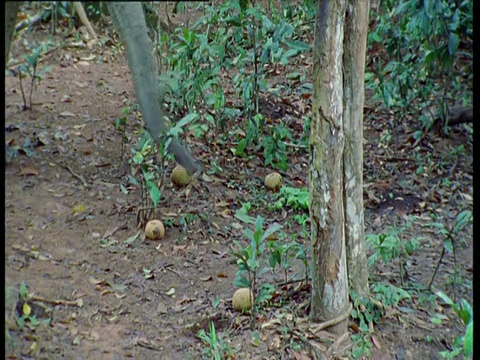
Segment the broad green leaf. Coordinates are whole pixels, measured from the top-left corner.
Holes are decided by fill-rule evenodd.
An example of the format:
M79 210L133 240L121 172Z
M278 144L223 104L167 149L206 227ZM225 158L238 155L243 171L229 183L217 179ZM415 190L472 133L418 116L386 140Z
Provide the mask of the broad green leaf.
M161 193L157 186L152 182L151 181L147 181L146 184L149 190L149 194L153 204L155 208L157 207L161 197Z
M284 42L291 48L300 51L309 51L310 49L310 45L302 41L298 40L288 40Z
M449 54L453 56L456 52L458 48L460 41L459 36L455 33L451 33L449 34L448 43L448 50Z
M140 187L140 185L136 178L132 177L134 176L128 175L128 177L129 183L130 183L136 186Z
M261 241L265 240L266 239L271 235L276 232L282 229L282 227L280 224L276 223L275 223L271 225L267 228L267 229L262 236Z
M249 224L254 224L256 219L248 215L247 214L245 211L241 211L241 209L240 209L238 210L237 210L234 216L236 218L244 223ZM252 236L253 238L253 235Z
M451 299L444 293L440 291L439 291L435 294L447 304L451 306L455 306L455 304L452 299Z
M175 126L177 128L182 128L186 125L191 123L199 118L199 115L196 113L189 113L178 122Z
M299 53L300 52L296 49L290 49L285 52L282 53L281 60L280 60L282 64L287 65L290 58L298 55Z
M466 331L464 337L464 346L465 358L469 358L472 353L473 349L473 321L467 325Z
M473 216L471 211L469 210L465 210L463 211L457 215L456 219L456 223L454 227L453 232L454 234L458 234L462 229L464 227L470 222L473 220Z
M126 243L127 245L132 243L137 240L141 232L140 231L138 232L134 235L130 237L126 240L124 241L125 245Z

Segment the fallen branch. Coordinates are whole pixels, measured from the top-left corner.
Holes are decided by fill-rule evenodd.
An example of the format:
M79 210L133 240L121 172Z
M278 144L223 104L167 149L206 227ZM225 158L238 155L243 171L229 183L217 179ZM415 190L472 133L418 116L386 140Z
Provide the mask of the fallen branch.
M31 300L50 304L57 306L59 305L70 306L75 306L82 307L83 305L83 301L82 299L78 299L74 301L58 299L50 299L34 295L34 296L31 297Z
M17 33L25 28L27 28L35 25L39 23L44 20L48 20L48 19L51 15L51 9L43 9L43 10L33 16L26 19L22 21L15 26L15 29Z

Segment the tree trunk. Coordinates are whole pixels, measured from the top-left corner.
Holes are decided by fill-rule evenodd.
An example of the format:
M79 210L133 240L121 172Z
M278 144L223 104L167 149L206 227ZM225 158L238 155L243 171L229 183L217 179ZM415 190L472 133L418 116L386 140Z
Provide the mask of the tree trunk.
M7 1L5 4L5 21L4 25L5 37L5 68L6 68L9 57L15 26L18 12L23 2L17 2Z
M363 179L363 118L364 96L364 79L366 44L368 25L369 1L348 0L345 22L344 53L343 59L344 65L344 122L345 146L343 159L344 171L345 211L345 221L347 260L349 287L355 291L360 296L368 293L368 269L365 246L364 235Z
M346 0L319 0L316 23L313 76L314 88L310 142L310 169L309 173L310 213L312 228L312 243L313 251L311 319L316 322L327 321L341 316L348 308L348 289L344 224L344 207L343 156L344 148L343 111L343 47ZM342 334L347 331L347 321L343 321L331 328L334 333Z
M127 59L134 83L136 91L137 99L141 107L145 123L152 137L157 140L161 134L168 130L168 126L165 121L163 107L162 109L164 91L158 82L152 50L152 45L149 37L142 7L140 2L108 2L107 5L112 18L125 43L127 55ZM188 173L192 174L196 172L200 169L200 165L196 162L189 152L180 142L177 138L172 137L168 149L175 155L176 161L186 169Z

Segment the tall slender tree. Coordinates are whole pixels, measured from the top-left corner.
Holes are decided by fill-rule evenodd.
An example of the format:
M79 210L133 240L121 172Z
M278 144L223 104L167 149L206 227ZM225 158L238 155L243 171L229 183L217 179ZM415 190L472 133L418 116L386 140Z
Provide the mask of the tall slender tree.
M349 295L348 291L350 287L361 293L368 292L368 277L364 242L363 217L362 163L364 76L366 37L368 26L368 0L319 0L317 12L314 51L313 81L314 85L313 110L310 139L310 169L309 173L310 211L312 228L313 266L311 317L313 321L326 321L341 317L349 310ZM346 333L347 321L341 321L332 328L335 333Z
M344 52L343 60L344 96L344 123L345 145L343 159L344 170L345 214L346 248L349 287L359 295L365 295L368 291L368 270L364 237L363 175L363 119L364 97L364 81L369 8L370 1L356 0L348 0L345 21Z

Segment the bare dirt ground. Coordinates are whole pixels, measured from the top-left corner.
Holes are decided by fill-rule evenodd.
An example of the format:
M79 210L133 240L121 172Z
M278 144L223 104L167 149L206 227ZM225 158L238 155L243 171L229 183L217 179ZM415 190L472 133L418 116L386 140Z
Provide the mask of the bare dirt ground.
M237 160L229 153L191 139L190 146L208 170L214 160L225 170L214 175L212 183L195 185L188 194L167 184L163 200L157 212L159 218L172 220L166 230L166 238L159 242L145 240L142 232L136 241L124 243L138 232L136 212L140 202L138 191L131 187L128 195L120 190L130 166L122 156L122 140L112 124L124 106L134 105L135 96L128 68L121 52L109 47L69 47L58 48L42 59L41 66L49 65L53 67L33 93L34 109L23 111L18 79L6 75L6 141L43 143L27 156L21 154L7 163L5 169L5 232L6 326L9 330L5 358L84 359L195 359L201 357L202 344L195 336L199 329L208 330L208 319L214 320L217 330L238 350L237 359L303 358L289 346L291 341L270 328L262 332L261 346L252 346L247 316L233 312L230 299L235 289L232 283L237 268L230 254L234 240L244 241L241 228L231 213L246 201L254 201L260 196L268 200L271 195L263 193L263 176L270 170L263 168L263 160ZM414 215L416 220L402 236L422 236L421 247L409 261L409 281L427 285L441 252L443 238L424 227L433 212L444 221L452 222L459 209L472 208L472 139L460 126L448 138L428 137L422 145L441 166L424 175L415 176L416 165L408 161L388 161L389 150L379 147L378 140L385 126L385 115L375 111L375 105L367 103L365 125L365 175L366 233L381 232L389 225L402 224L406 215ZM374 357L385 359L436 359L438 351L445 350L462 329L452 310L436 301L423 302L419 295L401 309L392 309L375 329ZM50 325L19 329L12 316L18 298L11 288L19 290L22 280L45 308L36 309L40 319L51 318ZM455 258L462 282L457 285L457 293L472 303L472 236L470 228L467 241L459 245ZM292 186L305 186L307 182L307 154L300 154L296 159L298 165L285 173L286 183ZM454 271L453 257L447 255L433 284L450 295L454 285L447 285ZM373 279L397 284L395 264L376 267ZM126 159L142 121L132 114L126 131L130 141L124 151ZM280 309L271 308L259 315L259 325L275 318ZM38 29L22 36L30 41L47 38L47 31ZM401 132L399 158L407 155L409 135ZM270 222L283 222L282 215L265 210L260 213ZM285 309L308 300L308 290L285 304ZM19 59L26 50L20 40L14 46L12 58ZM433 324L430 319L434 313L446 315L441 326ZM451 149L465 143L465 155L451 156ZM451 180L453 187L446 189L439 185L444 177ZM145 269L154 271L154 277L145 277ZM216 309L211 305L215 298L221 299ZM300 230L292 227L285 231L295 233Z

